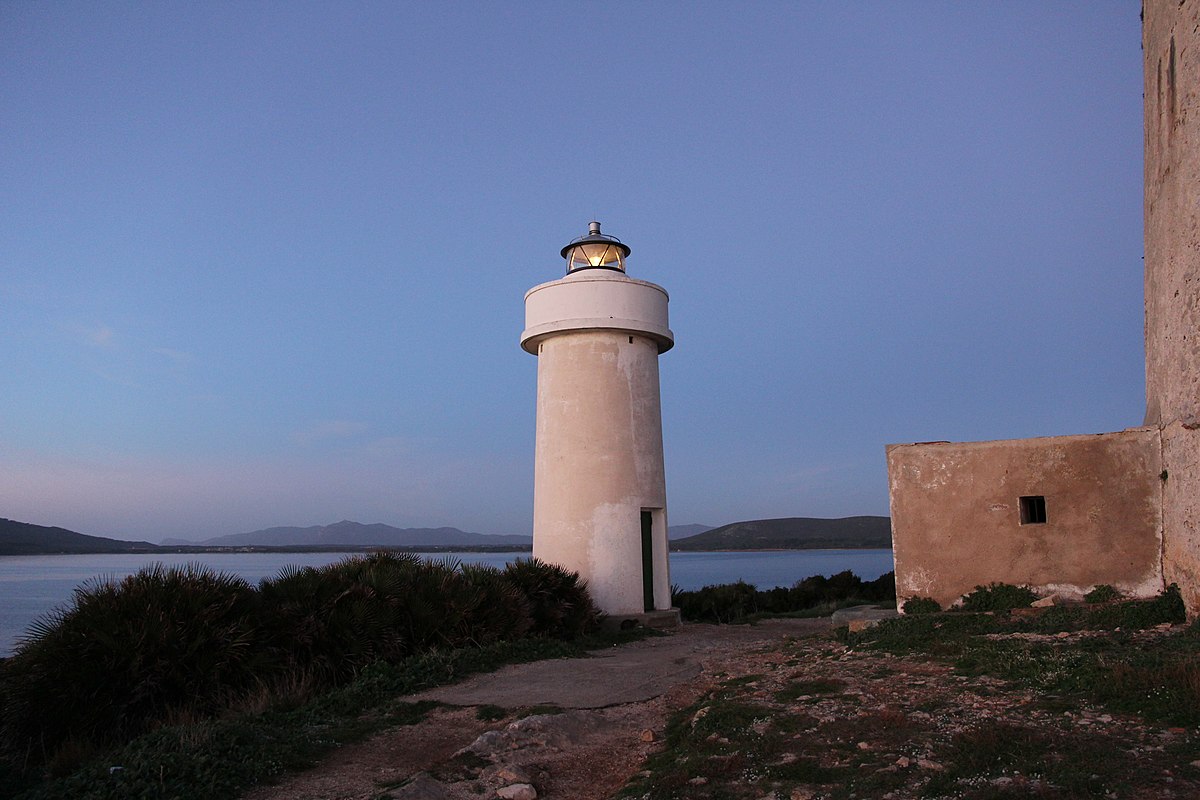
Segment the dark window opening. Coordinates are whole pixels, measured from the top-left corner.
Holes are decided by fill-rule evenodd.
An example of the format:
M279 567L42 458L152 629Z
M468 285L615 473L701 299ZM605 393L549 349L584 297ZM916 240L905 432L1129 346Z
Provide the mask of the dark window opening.
M1020 499L1020 522L1022 525L1029 524L1041 524L1047 522L1046 504L1044 496L1022 496Z

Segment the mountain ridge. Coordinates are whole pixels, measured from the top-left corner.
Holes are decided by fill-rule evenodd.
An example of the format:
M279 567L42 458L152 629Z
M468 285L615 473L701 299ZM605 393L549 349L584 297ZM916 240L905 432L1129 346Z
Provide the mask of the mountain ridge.
M865 549L869 548L890 549L892 545L890 518L875 516L854 516L834 519L795 517L735 522L683 539L671 541L671 549L675 551L756 550L793 549Z
M518 535L493 535L468 532L452 527L424 528L399 528L381 523L365 524L347 520L335 523L303 527L281 526L242 533L224 535L199 541L168 539L163 541L164 546L193 546L216 547L260 546L275 547L300 546L413 547L462 545L467 546L529 546L533 537Z
M0 555L72 554L95 553L136 553L157 551L159 546L143 541L127 541L87 535L54 526L44 526L0 518Z

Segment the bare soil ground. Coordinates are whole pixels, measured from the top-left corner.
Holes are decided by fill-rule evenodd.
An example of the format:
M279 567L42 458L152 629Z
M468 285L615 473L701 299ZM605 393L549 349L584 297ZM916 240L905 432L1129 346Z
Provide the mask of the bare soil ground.
M529 797L598 800L615 796L624 786L633 797L796 799L865 798L904 800L931 797L980 798L1200 798L1200 753L1195 730L1166 727L1076 704L1061 707L1018 686L988 676L964 677L944 663L846 647L828 634L829 620L778 620L751 626L687 625L677 634L628 646L635 661L653 654L671 677L649 697L597 704L595 691L583 691L611 671L628 680L609 658L558 661L557 679L547 677L546 664L506 667L501 674L477 677L457 687L472 704L450 705L451 694L422 723L392 730L340 750L313 769L247 795L250 800L329 798L394 800ZM525 673L556 686L530 686L527 696L512 693ZM673 715L677 721L671 749L664 748L665 729ZM490 684L504 702L480 705ZM572 685L587 702L570 703ZM547 707L540 698L559 698Z

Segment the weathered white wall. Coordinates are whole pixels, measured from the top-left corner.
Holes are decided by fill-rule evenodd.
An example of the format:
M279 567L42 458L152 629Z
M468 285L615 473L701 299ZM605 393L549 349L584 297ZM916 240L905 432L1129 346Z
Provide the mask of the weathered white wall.
M581 572L600 608L609 615L643 613L641 509L658 509L654 534L654 598L656 610L670 608L665 485L658 366L659 344L651 337L626 331L584 330L559 332L540 341L538 351L538 389L534 513L534 557Z

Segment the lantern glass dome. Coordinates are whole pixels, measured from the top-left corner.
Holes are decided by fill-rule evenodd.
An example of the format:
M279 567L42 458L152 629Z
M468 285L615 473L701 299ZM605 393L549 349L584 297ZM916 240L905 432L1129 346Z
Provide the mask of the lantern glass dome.
M566 260L566 268L568 273L583 269L599 268L625 271L625 259L631 252L630 248L618 239L601 233L599 222L592 221L589 225L589 234L574 240L559 252Z

